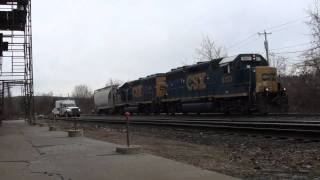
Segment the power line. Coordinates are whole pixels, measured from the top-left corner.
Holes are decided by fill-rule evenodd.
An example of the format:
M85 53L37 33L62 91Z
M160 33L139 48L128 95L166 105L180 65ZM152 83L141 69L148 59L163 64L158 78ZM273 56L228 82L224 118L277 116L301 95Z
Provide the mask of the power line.
M281 52L276 52L272 54L291 54L302 53L315 50L320 48L320 47L317 46L317 47L312 48L304 50L293 51Z
M233 49L231 48L237 47L237 46L242 44L255 36L256 36L256 33L252 34L249 36L238 42L233 44L234 45L229 46L228 49Z
M282 27L286 26L290 24L292 24L298 22L303 19L310 17L309 15L307 16L302 17L292 20L288 21L284 23L277 25L267 28L265 29L270 31L281 27Z
M309 41L308 43L294 44L296 45L286 46L278 48L271 49L271 51L276 50L287 49L297 47L308 45L312 45L311 44Z
M309 51L310 50L300 50L298 51L293 51L279 52L275 52L272 54L292 54L301 53Z
M239 49L249 44L253 41L257 39L258 37L255 33L256 36L253 37L242 43L237 46L234 46L234 48L228 49L234 51Z
M293 66L302 65L307 62L311 62L315 61L312 59L310 60L303 60L300 62L294 63L292 64Z
M278 28L274 30L272 30L273 33L282 31L286 30L290 28L292 28L292 26L288 26L290 25L286 26L282 28Z
M284 23L273 26L265 29L265 30L269 30L268 31L276 29L282 27L298 22L302 19L304 19L310 17L309 15L307 16L302 17L292 20L288 21ZM255 34L257 33L252 33L254 34L251 34L245 38L241 40L240 41L233 44L226 49L230 49L229 50L240 45L244 45L242 44L246 42L257 35Z

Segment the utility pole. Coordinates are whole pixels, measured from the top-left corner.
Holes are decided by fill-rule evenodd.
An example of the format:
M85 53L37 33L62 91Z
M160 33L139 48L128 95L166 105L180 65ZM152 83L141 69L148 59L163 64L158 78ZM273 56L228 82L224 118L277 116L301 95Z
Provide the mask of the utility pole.
M259 36L264 35L265 40L264 43L266 53L266 57L269 64L270 63L269 58L269 46L267 36L273 34L271 33L267 33L265 29L263 33L258 32L258 34Z

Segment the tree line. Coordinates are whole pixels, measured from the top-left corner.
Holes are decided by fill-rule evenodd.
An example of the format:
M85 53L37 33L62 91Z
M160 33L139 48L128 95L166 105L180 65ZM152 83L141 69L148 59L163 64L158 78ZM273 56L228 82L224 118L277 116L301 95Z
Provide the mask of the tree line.
M294 65L290 73L285 75L281 77L281 82L287 87L290 107L291 112L320 112L320 0L315 0L313 8L308 11L309 18L310 18L307 24L310 30L311 47L301 54L302 59L303 61Z

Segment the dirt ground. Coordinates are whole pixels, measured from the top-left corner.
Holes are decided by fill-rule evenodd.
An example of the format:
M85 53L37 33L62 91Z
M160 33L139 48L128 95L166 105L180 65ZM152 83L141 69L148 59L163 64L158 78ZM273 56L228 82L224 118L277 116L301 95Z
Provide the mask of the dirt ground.
M316 140L292 138L259 134L236 133L230 132L204 129L176 128L148 126L131 126L130 130L132 144L142 145L145 152L186 163L206 169L245 179L293 179L298 180L311 179L320 180L320 142ZM126 129L124 125L83 123L79 124L85 131L85 136L92 138L119 144L126 144ZM71 126L71 123L65 122L58 122L62 128L67 128Z

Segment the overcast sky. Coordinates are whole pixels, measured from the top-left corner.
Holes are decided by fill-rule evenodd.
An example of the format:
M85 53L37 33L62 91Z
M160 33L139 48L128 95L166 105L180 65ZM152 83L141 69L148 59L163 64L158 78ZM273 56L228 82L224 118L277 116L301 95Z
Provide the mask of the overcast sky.
M267 29L273 33L269 38L270 48L275 52L283 52L307 49L310 39L308 35L309 31L305 23L308 19L306 11L312 6L312 0L57 0L53 1L41 0L32 0L33 30L34 73L35 83L35 94L52 92L56 95L66 95L71 92L74 86L80 84L86 84L92 89L102 88L110 78L126 81L160 72L166 72L175 67L195 62L195 48L199 47L203 36L209 36L218 44L226 47L229 55L251 52L264 52L263 43L263 37L258 37L257 32ZM296 62L298 54L285 54L292 57L291 63ZM291 48L279 49L288 46L296 46ZM248 37L249 39L239 44Z

